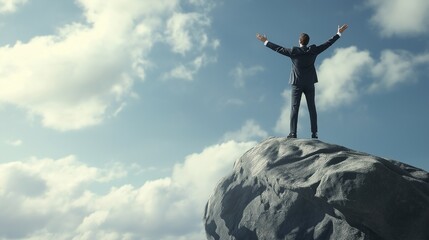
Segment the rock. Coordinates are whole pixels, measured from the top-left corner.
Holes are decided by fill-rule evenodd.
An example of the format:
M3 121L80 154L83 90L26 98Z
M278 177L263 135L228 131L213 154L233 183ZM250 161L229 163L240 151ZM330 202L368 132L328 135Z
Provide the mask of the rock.
M207 238L211 240L238 240L313 239L352 240L356 239L413 240L429 240L429 173L403 163L374 156L317 140L270 138L251 149L235 162L233 172L220 182L206 205L204 219Z

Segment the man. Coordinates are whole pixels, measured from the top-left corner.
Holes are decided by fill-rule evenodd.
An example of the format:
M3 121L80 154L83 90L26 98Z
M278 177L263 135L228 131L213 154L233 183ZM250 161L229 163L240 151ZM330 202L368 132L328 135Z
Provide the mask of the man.
M314 64L317 56L324 51L334 43L349 26L345 24L338 28L337 34L335 35L325 43L318 46L314 45L307 46L310 38L306 33L302 33L299 38L299 43L300 47L284 48L269 41L265 35L257 34L256 37L268 47L277 52L290 58L292 62L292 66L289 83L291 84L291 105L290 128L290 133L287 138L297 138L297 126L299 109L302 93L304 93L306 98L310 117L312 136L313 140L318 138L317 115L315 103L315 89L314 85L318 80L316 70Z

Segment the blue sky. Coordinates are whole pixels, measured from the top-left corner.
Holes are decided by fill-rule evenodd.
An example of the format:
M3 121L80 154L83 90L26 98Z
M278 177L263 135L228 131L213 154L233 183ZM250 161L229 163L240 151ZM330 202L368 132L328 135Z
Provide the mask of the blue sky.
M0 239L202 239L204 235L201 220L205 203L218 180L230 170L234 161L257 142L270 136L287 136L289 129L289 60L265 47L255 37L255 33L265 33L271 41L286 47L297 45L299 33L306 32L311 36L310 44L321 44L335 34L339 24L348 23L349 28L337 42L320 56L316 62L319 78L316 88L320 140L406 163L427 170L429 166L427 159L429 110L428 80L429 60L429 3L425 0L305 1L257 1L243 0L219 1L197 0L78 0L74 1L20 0L0 0L0 199ZM310 138L308 114L303 101L299 119L298 138Z

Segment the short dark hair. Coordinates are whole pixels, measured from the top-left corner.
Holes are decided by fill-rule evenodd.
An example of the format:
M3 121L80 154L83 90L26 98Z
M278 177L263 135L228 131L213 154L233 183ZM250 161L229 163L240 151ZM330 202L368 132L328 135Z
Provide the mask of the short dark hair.
M310 38L308 34L304 33L301 33L300 36L299 40L300 44L304 45L305 47L309 42Z

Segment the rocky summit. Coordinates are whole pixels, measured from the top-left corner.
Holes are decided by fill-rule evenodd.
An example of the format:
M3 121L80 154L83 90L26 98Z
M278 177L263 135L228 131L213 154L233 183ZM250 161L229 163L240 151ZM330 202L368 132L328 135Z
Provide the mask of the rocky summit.
M207 239L214 240L260 240L291 239L346 240L364 239L373 240L429 240L429 173L425 171L400 162L386 159L317 140L276 138L270 138L253 147L235 162L232 173L221 180L208 201L205 212L204 221Z

